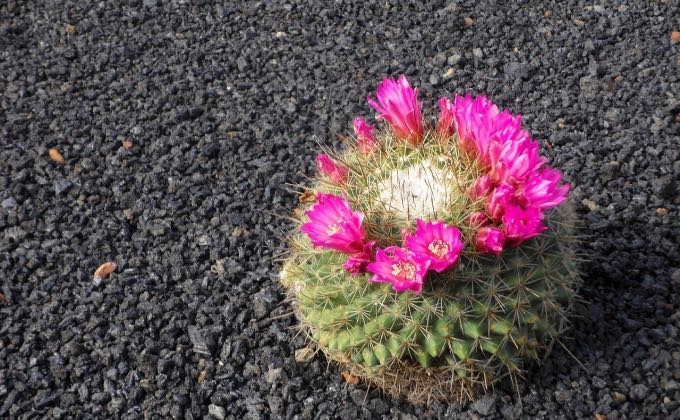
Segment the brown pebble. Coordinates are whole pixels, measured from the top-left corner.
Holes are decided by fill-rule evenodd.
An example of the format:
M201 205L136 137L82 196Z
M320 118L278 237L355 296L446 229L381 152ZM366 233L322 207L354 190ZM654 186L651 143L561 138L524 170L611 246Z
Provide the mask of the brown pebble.
M675 31L671 32L671 40L672 44L680 43L680 31Z
M606 416L602 414L596 413L595 416L596 420L606 420Z
M613 392L612 397L616 402L623 403L627 401L627 399L626 395L618 392Z
M0 293L0 303L3 303L5 300L5 295L2 293Z
M48 149L49 157L55 162L59 164L65 164L65 160L62 154L57 150L53 148Z
M198 381L198 384L202 384L205 382L207 374L205 370L204 370L199 373L197 381Z
M126 138L122 143L122 147L126 150L131 150L134 145L132 141L131 140Z
M657 208L656 211L657 214L662 217L668 215L668 210L665 208Z
M623 78L624 77L620 74L617 74L619 75L615 76L613 80L617 82L621 81Z
M464 20L464 22L465 26L470 27L474 24L474 20L470 17L466 17Z
M95 281L99 281L108 277L112 272L116 270L117 264L113 262L109 261L99 266L94 273L94 277Z
M360 378L346 371L341 372L343 378L348 384L357 385L359 382Z
M309 191L305 191L299 195L299 199L300 203L311 203L316 201L316 197L314 192L307 190Z
M580 19L574 19L574 23L578 26L583 26L585 25L585 21Z
M553 11L549 9L545 11L544 14L545 17L551 17L553 15Z
M69 24L68 26L67 24L64 30L67 34L75 34L77 30L75 26Z

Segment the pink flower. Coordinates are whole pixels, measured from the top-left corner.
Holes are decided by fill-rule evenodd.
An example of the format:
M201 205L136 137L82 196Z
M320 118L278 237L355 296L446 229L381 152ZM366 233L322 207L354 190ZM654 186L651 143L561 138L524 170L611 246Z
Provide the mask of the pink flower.
M560 204L565 200L570 188L569 184L558 186L561 180L561 172L552 168L546 168L538 173L531 176L525 184L520 188L519 197L520 204L526 208L531 207L541 209L546 209L554 207Z
M492 227L482 227L477 233L475 239L475 243L477 250L483 253L491 253L498 255L501 253L504 247L505 238L504 234L500 229Z
M487 167L492 164L490 153L493 148L497 148L508 142L514 142L529 139L529 134L521 129L521 116L514 116L507 110L500 112L497 106L483 96L473 98L469 96L464 97L456 96L454 104L454 117L456 125L456 129L460 139L460 143L463 149L477 154L477 158L483 167Z
M439 102L441 110L437 126L437 131L441 136L449 138L453 132L453 121L454 115L453 113L454 109L453 104L449 98L442 97Z
M487 214L483 212L472 212L468 217L468 224L473 227L482 226L486 224L489 220Z
M497 106L483 96L473 98L469 96L464 97L456 96L454 100L453 111L455 124L460 143L464 150L471 152L476 152L480 161L484 165L488 165L487 151L492 138L492 134L494 130L493 122L499 112Z
M372 241L365 244L362 252L353 254L349 257L343 265L343 268L347 271L354 277L358 276L366 272L366 267L372 260L373 247L376 241Z
M311 221L302 225L300 230L307 235L315 246L352 254L364 252L364 241L366 234L362 226L363 214L359 212L353 212L345 199L333 195L317 193L318 203L305 213Z
M489 216L496 221L500 221L507 206L515 204L515 189L506 184L503 184L496 187L490 195L487 204L487 211Z
M353 126L358 143L357 145L362 154L367 156L374 152L378 148L379 144L373 133L374 127L366 123L364 119L360 117L356 117L353 122Z
M537 172L546 161L544 157L540 156L538 143L527 137L523 137L518 140L507 141L503 144L499 143L494 143L490 145L489 154L491 170L490 175L493 181L511 184L521 183Z
M408 290L418 293L422 292L422 288L429 265L429 261L422 259L409 250L395 246L391 246L383 250L378 250L375 257L375 261L368 264L367 271L374 274L369 281L392 284L393 289L398 292L402 292Z
M349 173L349 169L344 166L336 164L328 155L324 154L319 154L316 159L316 161L319 171L324 175L329 177L333 183L340 185L345 183L348 177Z
M512 246L516 246L527 240L537 236L548 228L542 222L543 214L539 209L535 208L522 209L521 207L511 205L506 207L502 218L503 228L507 243Z
M405 246L418 257L424 260L429 260L430 268L435 271L441 272L454 265L457 261L463 246L460 236L460 232L457 228L448 226L442 222L427 222L419 219L416 221L417 226L415 235L405 237Z
M488 176L484 175L476 179L475 182L469 192L470 198L473 200L477 200L482 198L486 196L491 190L492 186L492 182Z
M368 104L376 110L379 114L378 118L385 119L392 127L397 136L405 140L410 144L415 146L422 141L423 133L423 128L421 110L421 105L417 100L417 89L411 87L405 76L402 75L398 80L390 79L386 79L378 86L377 95L378 104L369 97Z

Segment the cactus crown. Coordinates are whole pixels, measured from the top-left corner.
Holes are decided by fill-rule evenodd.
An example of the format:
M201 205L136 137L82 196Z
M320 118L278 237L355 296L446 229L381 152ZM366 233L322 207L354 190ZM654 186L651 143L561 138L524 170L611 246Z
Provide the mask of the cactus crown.
M545 159L538 154L538 146L521 127L520 119L502 111L483 97L443 99L437 128L424 127L416 92L403 78L383 81L378 90L378 103L368 100L390 127L377 133L360 117L354 121L355 135L345 153L317 157L320 175L310 190L314 203L305 203L306 212L299 212L300 227L291 239L291 253L281 273L282 283L293 297L303 329L327 356L390 393L405 396L412 401L470 399L479 385L486 387L503 378L520 376L526 361L534 360L563 332L579 281L573 250L572 214L564 203L569 185L560 185L561 173L547 166Z

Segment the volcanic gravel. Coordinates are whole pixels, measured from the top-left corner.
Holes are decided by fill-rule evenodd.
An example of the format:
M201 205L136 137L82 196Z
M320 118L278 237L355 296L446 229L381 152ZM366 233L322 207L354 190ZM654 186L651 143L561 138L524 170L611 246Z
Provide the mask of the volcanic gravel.
M0 10L0 418L300 418L594 418L680 418L680 45L672 42L671 32L680 30L680 8L675 1L558 2L453 1L304 1L216 2L205 0L4 0ZM349 386L321 355L297 364L294 353L305 346L277 280L284 235L293 225L280 215L290 214L299 199L287 183L303 183L313 172L318 145L338 146L355 115L374 116L364 102L383 78L405 73L420 90L430 113L440 95L470 92L488 95L497 103L523 115L525 124L541 142L547 155L574 186L572 195L581 223L584 282L570 335L542 364L531 369L517 392L505 384L470 405L413 405L389 399L362 384ZM116 262L118 269L96 284L93 272L106 261ZM47 152L51 147L62 153L64 165L53 161Z

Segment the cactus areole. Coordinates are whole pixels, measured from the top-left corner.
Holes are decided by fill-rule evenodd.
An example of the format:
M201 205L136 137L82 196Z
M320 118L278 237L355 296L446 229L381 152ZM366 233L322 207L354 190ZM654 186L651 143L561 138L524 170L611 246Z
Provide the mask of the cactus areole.
M290 254L281 271L281 280L292 299L303 330L324 354L350 372L392 395L416 402L443 401L468 401L501 379L515 383L529 362L542 356L567 326L568 315L580 282L574 254L573 217L566 202L570 186L539 152L539 145L521 125L521 118L499 108L483 96L442 98L436 125L424 120L415 90L403 76L397 80L386 79L380 84L375 100L368 98L385 127L373 127L362 118L354 119L355 133L344 153L317 156L319 175L304 195L316 197L299 212L299 225L291 235Z

